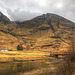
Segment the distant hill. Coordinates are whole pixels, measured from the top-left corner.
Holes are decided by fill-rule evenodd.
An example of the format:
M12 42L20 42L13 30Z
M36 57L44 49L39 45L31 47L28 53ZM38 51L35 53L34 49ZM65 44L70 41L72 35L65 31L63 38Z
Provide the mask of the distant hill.
M5 32L7 32L14 37L18 39L23 41L24 43L25 50L26 49L38 50L53 51L61 51L66 50L70 43L70 38L75 37L75 23L72 22L58 15L50 13L46 13L48 14L44 14L40 16L36 17L31 20L26 21L19 23L18 21L16 25L14 22L13 22L9 24L6 25L4 23L2 27L4 27L4 25L5 25L5 29L3 30L8 30ZM14 42L15 44L15 41Z

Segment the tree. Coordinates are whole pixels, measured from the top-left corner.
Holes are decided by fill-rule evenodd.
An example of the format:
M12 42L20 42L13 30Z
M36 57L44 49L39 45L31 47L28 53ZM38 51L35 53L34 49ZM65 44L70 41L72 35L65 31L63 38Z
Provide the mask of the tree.
M23 48L22 44L21 44L17 46L17 50L23 50Z

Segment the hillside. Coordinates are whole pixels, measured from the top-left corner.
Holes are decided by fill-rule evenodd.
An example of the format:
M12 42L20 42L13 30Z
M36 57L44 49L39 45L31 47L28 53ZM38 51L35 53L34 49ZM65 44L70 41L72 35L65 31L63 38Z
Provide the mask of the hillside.
M75 23L72 22L58 15L49 13L41 15L41 16L36 17L31 20L26 21L16 24L15 22L11 22L7 17L0 12L0 46L1 48L16 49L16 46L19 44L23 43L24 48L28 50L36 50L51 51L60 51L67 50L67 48L70 44L70 38L75 37Z
M55 14L47 13L48 14L44 14L40 16L36 17L31 20L25 21L21 23L20 23L17 25L16 26L10 33L14 35L16 37L24 41L25 42L24 46L25 44L25 48L30 50L30 49L34 50L38 50L51 51L60 51L67 50L67 48L70 44L70 38L75 37L75 23L72 22L60 16Z
M10 34L10 31L12 31L16 25L15 23L10 21L7 17L0 12L0 49L9 49L13 50L11 49L16 50L17 45L21 43L23 43L23 41L17 38Z

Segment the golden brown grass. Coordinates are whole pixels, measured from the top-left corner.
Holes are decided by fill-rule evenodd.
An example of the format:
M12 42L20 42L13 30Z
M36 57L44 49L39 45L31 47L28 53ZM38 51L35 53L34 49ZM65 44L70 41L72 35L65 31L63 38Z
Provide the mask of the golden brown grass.
M6 52L2 52L0 51L0 61L4 61L5 60L6 62L9 61L9 58L12 62L13 60L36 60L36 59L43 59L43 58L46 58L46 56L48 56L49 55L49 53L41 52L40 51L32 51L31 49L30 51L6 51ZM8 60L6 61L6 60Z

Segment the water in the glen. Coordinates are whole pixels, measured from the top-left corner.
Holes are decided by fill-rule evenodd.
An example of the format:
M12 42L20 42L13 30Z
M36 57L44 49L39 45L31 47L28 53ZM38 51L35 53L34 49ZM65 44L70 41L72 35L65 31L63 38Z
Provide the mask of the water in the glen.
M40 62L36 61L38 62L31 61L33 62L23 62L9 63L0 63L0 75L19 75L24 72L28 72L34 70L34 69L38 69L46 67L48 67L48 64L45 63L41 61Z
M63 59L53 59L49 60L51 59L47 60L41 61L43 60L39 61L31 61L25 62L21 62L7 63L0 63L0 75L19 75L25 72L29 72L33 70L36 70L42 68L48 68L49 66L50 65L45 62L54 62L62 60Z

